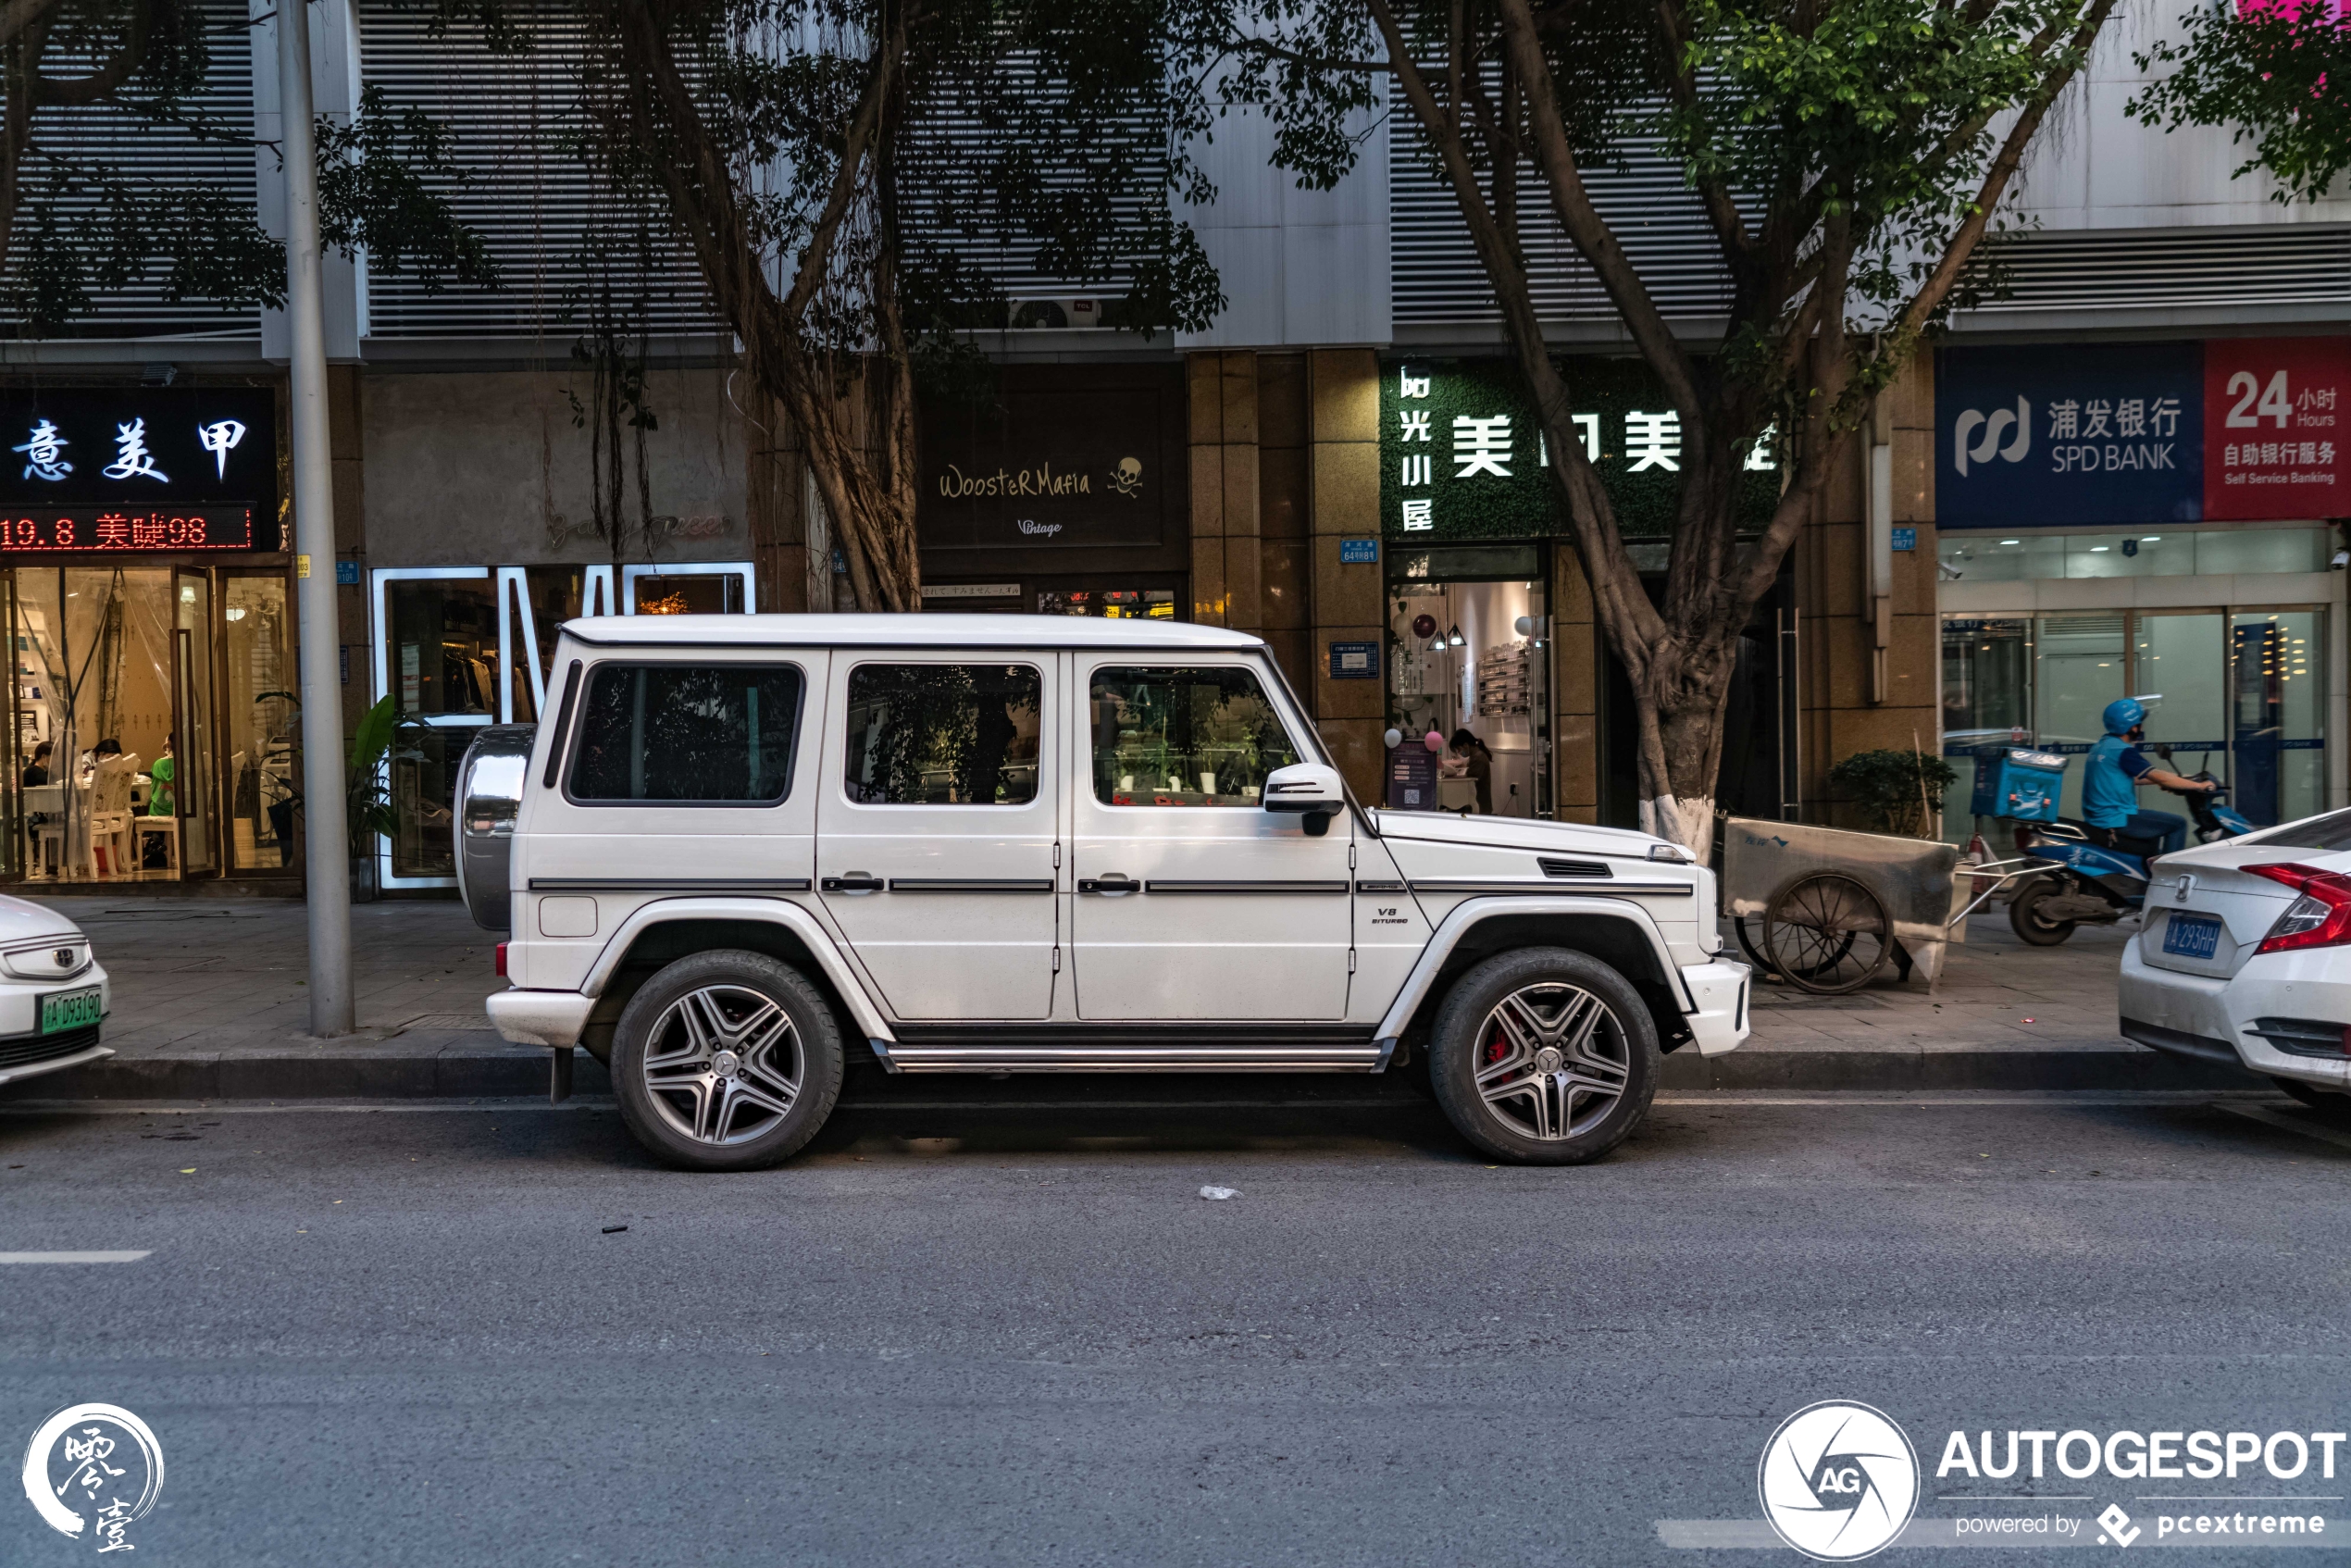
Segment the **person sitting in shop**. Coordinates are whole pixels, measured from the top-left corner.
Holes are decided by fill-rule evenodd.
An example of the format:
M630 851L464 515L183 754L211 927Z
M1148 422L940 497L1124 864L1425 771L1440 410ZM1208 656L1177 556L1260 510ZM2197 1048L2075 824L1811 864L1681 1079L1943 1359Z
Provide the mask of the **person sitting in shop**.
M146 814L156 818L176 815L176 803L172 790L176 777L176 763L173 751L175 736L167 732L161 753L154 762L149 771L152 782Z
M1492 754L1482 740L1466 728L1459 728L1452 735L1449 747L1464 761L1466 775L1475 783L1476 811L1479 815L1492 815L1491 788Z
M2135 699L2121 698L2108 704L2101 716L2107 734L2092 747L2085 763L2083 801L2084 822L2090 843L2146 858L2180 850L2184 844L2188 822L2174 813L2138 810L2137 785L2153 785L2181 795L2212 792L2219 784L2196 781L2158 766L2136 748L2145 739L2146 706Z
M24 788L44 787L51 782L48 762L55 750L53 742L44 741L37 744L30 763L22 771L19 784Z

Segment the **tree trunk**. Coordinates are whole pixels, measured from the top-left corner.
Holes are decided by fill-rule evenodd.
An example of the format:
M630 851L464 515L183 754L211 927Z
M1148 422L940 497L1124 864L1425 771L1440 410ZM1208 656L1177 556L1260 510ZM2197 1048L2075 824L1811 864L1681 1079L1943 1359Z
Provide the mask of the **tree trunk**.
M808 308L827 285L835 247L875 159L886 153L885 109L896 93L906 46L904 19L877 41L861 97L842 137L840 167L786 295L777 297L754 232L751 197L707 125L673 55L663 6L626 2L608 8L620 83L610 103L621 122L606 129L652 150L649 159L715 304L743 345L747 372L798 427L811 476L828 513L858 605L862 610L910 612L921 608L916 542L913 388L887 245L868 275L868 300L881 353L849 351L810 340Z

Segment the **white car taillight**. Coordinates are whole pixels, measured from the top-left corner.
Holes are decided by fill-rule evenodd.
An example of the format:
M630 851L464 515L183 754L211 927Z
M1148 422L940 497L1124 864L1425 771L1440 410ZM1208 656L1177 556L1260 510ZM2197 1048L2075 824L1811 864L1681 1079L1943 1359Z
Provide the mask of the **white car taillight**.
M2300 895L2276 921L2257 950L2258 954L2351 944L2351 877L2294 863L2244 866L2244 870L2295 889Z

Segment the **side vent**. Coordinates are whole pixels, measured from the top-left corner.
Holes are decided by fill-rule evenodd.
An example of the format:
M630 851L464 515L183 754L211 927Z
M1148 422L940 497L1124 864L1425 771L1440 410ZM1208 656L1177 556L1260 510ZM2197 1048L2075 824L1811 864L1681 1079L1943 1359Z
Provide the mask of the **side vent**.
M1549 877L1574 879L1603 879L1612 877L1612 870L1605 862L1563 859L1551 857L1540 857L1537 862L1544 875Z

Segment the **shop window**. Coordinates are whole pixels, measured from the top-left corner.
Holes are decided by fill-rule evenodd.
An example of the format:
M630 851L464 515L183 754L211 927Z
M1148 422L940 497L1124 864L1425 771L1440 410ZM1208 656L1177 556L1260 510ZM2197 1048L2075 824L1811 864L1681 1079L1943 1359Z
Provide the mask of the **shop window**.
M803 683L800 669L790 666L637 666L603 664L594 669L582 710L567 787L571 799L583 803L678 803L713 804L775 803L787 795Z
M1239 668L1164 669L1113 667L1096 670L1089 686L1094 784L1098 800L1119 806L1260 806L1265 779L1273 771L1299 761L1297 751L1254 674Z
M1035 666L931 664L859 665L849 676L845 788L850 800L867 804L947 803L1018 805L1038 796L1042 678Z

